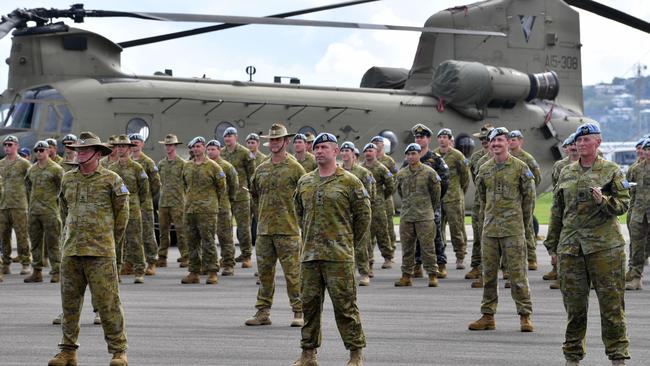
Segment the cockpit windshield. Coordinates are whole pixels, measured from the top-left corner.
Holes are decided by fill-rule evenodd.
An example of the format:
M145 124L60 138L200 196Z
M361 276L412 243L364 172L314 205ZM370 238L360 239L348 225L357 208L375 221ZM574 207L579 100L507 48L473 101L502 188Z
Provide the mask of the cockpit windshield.
M0 115L2 119L1 127L25 129L40 129L41 119L45 118L44 124L49 133L58 130L63 133L70 132L72 125L72 116L68 108L62 95L55 89L50 86L44 86L38 88L27 90L23 92L15 98L13 104L4 104L0 105Z

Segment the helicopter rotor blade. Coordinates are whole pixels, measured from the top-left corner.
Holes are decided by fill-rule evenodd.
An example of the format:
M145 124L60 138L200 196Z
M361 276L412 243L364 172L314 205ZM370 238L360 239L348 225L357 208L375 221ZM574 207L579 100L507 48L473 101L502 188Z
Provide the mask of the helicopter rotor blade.
M26 14L24 10L20 9L16 9L11 13L5 16L2 16L0 24L0 39L1 39L14 29L26 21Z
M225 23L227 24L222 24L198 28L155 36L132 40L118 43L122 48L126 48L149 44L190 36L211 32L243 26L242 24L235 24ZM265 17L279 18L283 18L311 13L362 4L365 3L380 1L378 0L357 0L311 8L276 14L267 16Z
M638 18L613 8L591 0L565 0L566 3L572 6L582 9L628 26L647 33L650 33L650 23Z

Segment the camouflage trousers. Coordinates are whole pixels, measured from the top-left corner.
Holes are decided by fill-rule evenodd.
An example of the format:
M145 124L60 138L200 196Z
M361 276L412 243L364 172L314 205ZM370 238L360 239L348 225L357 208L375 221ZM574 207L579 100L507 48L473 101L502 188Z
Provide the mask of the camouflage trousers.
M466 254L467 244L467 239L464 221L464 200L462 199L452 202L443 202L442 207L442 220L440 229L443 236L443 240L446 240L445 236L445 228L447 224L449 225L451 240L454 251L457 259L464 260Z
M525 232L527 252L527 261L533 262L537 262L536 249L537 242L534 230L533 219L531 215L529 222L525 224ZM533 200L533 211L535 204Z
M260 285L258 289L257 300L255 307L259 309L272 307L275 288L275 270L278 259L282 268L286 282L288 296L293 312L302 312L302 305L300 297L300 256L301 240L299 236L281 235L259 235L257 241L256 250L257 266L259 275Z
M116 261L118 269L121 269L123 262L127 262L133 265L133 270L136 275L143 275L145 270L144 246L142 240L142 224L140 219L129 219L123 239L118 242L116 246Z
M338 329L346 349L353 350L366 347L366 343L356 298L356 288L354 273L354 263L350 262L308 261L301 264L301 295L304 317L304 324L301 330L301 349L312 349L319 348L321 344L321 324L324 298L326 289L331 300Z
M421 249L421 257L424 268L428 274L436 274L438 270L437 260L436 259L434 243L436 232L436 226L432 219L427 221L411 222L400 221L400 238L402 246L402 265L401 267L402 273L413 275L415 263L415 252L416 240L419 241Z
M586 348L585 338L587 327L589 296L591 283L594 287L600 307L601 335L605 348L606 355L611 359L629 359L629 343L626 333L626 321L624 309L625 263L625 247L621 246L586 255L582 254L577 256L563 255L558 255L558 273L564 306L567 313L567 324L563 351L566 359L578 361L584 357Z
M15 232L17 241L17 250L19 258L21 264L25 265L31 263L31 259L30 246L28 238L28 230L27 209L10 208L12 209L0 209L0 238L2 245L2 259L4 264L11 264L11 257L12 247L11 243L12 231L12 227Z
M239 201L231 202L232 211L236 224L236 233L239 244L242 257L247 258L251 258L252 254L251 222L250 200L246 200L244 201Z
M33 268L37 270L42 270L43 266L43 257L45 253L50 261L51 270L50 274L58 274L60 270L61 254L60 242L61 230L61 221L57 214L53 215L44 214L42 215L30 215L28 220L30 240L32 244Z
M108 346L108 353L115 353L127 350L127 342L123 309L120 300L118 282L118 275L115 258L105 257L71 256L62 258L61 269L61 298L63 311L62 328L63 336L59 347L63 349L75 349L79 346L77 342L80 328L79 323L86 287L89 286L92 297L93 305L100 315L105 340Z
M391 249L394 254L396 247L396 237L394 227L393 218L395 214L395 210L393 196L392 196L385 200L385 207L387 219L388 234L389 234Z
M157 259L158 245L156 241L154 229L154 210L141 209L142 223L142 237L144 248L146 263L151 264L156 263Z
M532 314L532 303L527 275L526 250L526 243L524 235L496 238L483 235L482 240L482 267L484 286L483 296L481 306L481 314L496 314L498 299L498 273L500 266L500 259L499 248L501 248L503 255L507 258L506 265L506 269L510 275L511 289L511 295L516 305L518 315L528 315Z
M474 204L472 209L471 218L472 223L473 239L471 257L471 267L480 267L481 263L481 243L483 220L484 212L480 208L478 193L476 193L474 199Z
M251 242L253 247L256 246L257 232L257 227L259 214L258 210L259 211L258 207L254 204L252 200L250 201L251 217Z
M219 207L218 218L218 222L216 231L221 251L221 255L224 267L235 267L235 249L233 233L232 215L230 208L223 209Z
M394 250L391 245L388 230L388 225L386 220L385 205L384 201L381 200L372 204L372 212L370 232L371 232L370 241L369 240L370 246L368 250L369 260L370 262L374 262L374 246L376 241L382 256L386 259L392 259L394 255Z
M630 239L630 271L632 278L639 278L643 277L643 273L645 261L648 256L648 246L650 242L650 231L648 227L649 224L647 215L644 216L641 222L633 221L628 224Z
M189 252L183 223L184 217L183 207L159 207L160 243L158 251L158 257L167 257L171 241L170 234L171 224L173 223L175 228L178 248L182 258L188 258Z
M219 272L219 266L215 237L217 222L217 215L208 213L185 213L185 226L187 238L189 246L189 272L199 273L203 270L210 272Z
M354 251L355 259L355 263L358 271L360 275L369 275L370 266L369 263L369 259L372 255L367 251L372 247L370 243L371 237L369 228L361 241L360 239L359 245L355 245Z

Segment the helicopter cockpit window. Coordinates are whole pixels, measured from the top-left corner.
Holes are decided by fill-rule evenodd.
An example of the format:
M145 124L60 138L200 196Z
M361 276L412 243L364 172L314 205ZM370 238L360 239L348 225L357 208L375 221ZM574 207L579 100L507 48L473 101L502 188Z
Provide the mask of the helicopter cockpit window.
M391 155L396 150L398 143L397 137L395 133L389 130L385 130L381 132L378 134L384 138L384 150L386 154Z
M149 127L147 123L143 118L136 117L129 120L127 124L127 135L137 133L143 136L145 143L148 139L150 131Z
M59 119L57 114L53 106L49 105L51 106L48 106L48 110L47 115L44 126L44 131L47 132L54 132L57 130Z
M463 153L466 158L470 158L474 150L475 144L474 140L466 133L461 133L456 136L455 141L455 148Z
M59 112L59 113L62 117L62 122L60 131L62 134L66 134L71 132L72 130L73 121L73 117L69 110L67 106L63 105L58 105L57 108Z
M223 144L224 142L223 138L223 134L227 128L231 127L235 127L231 122L225 121L221 121L216 127L214 133L214 138Z

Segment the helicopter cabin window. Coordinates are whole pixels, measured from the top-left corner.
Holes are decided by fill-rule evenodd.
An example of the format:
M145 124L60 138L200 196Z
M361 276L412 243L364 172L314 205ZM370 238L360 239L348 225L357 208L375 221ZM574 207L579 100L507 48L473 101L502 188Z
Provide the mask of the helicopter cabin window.
M150 131L149 127L147 123L143 118L136 117L129 120L127 124L127 135L135 133L142 135L146 143L148 139Z
M223 134L227 128L231 127L235 127L234 126L231 122L225 121L221 121L216 127L214 133L214 138L223 144L224 142L223 138Z
M396 149L398 144L397 136L396 135L393 131L389 130L384 130L378 134L384 138L384 152L389 155L390 155L395 152Z
M49 105L51 106L48 106L48 110L47 115L44 126L44 131L47 132L53 132L57 131L59 119L59 117L55 110L53 106Z

